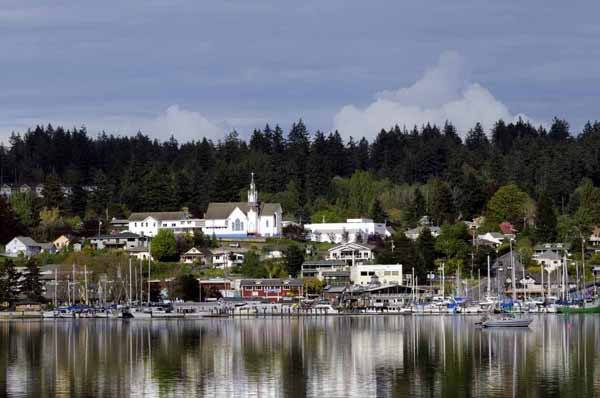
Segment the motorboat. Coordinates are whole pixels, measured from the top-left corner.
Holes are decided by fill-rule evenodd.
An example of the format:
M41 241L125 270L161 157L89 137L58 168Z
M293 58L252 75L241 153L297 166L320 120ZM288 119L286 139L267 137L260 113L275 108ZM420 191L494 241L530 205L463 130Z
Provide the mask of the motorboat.
M532 323L533 319L531 318L517 318L513 316L500 316L502 317L486 318L481 320L481 326L485 328L496 327L528 327Z

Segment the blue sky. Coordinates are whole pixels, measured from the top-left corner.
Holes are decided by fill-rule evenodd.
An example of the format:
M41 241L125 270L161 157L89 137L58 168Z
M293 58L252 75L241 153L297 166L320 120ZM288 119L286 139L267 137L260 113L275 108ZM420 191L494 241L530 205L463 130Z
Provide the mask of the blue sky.
M132 134L140 130L162 139L173 133L181 142L206 136L217 139L234 127L243 136L268 122L286 127L301 116L311 130L339 128L344 136L374 136L379 129L396 123L409 126L429 120L436 122L450 118L464 131L477 119L488 125L499 116L509 120L520 115L545 125L555 116L567 118L576 132L588 119L595 120L600 82L600 24L596 21L600 5L593 2L519 1L431 1L409 2L387 1L251 1L107 1L99 2L2 0L0 9L0 142L13 131L23 131L36 124L86 125L93 134L103 129L118 134Z

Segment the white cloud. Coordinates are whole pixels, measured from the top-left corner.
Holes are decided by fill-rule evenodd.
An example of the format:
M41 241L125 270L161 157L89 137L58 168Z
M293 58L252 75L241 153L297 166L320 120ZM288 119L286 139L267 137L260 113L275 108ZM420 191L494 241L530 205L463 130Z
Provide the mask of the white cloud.
M200 113L183 109L176 105L172 105L167 108L165 112L159 115L156 119L149 121L143 130L154 136L165 137L172 135L180 142L185 142L194 140L198 141L205 137L211 139L219 139L225 136L225 130L217 124L212 122Z
M357 137L373 137L383 128L388 128L396 124L410 128L428 123L443 125L446 120L452 121L462 136L479 121L488 130L499 118L509 122L521 117L529 120L525 115L513 115L503 103L498 100L483 86L469 81L463 59L460 55L454 52L446 52L441 55L437 65L427 70L421 79L409 87L377 93L374 102L364 108L351 105L344 106L334 117L335 128L345 135Z

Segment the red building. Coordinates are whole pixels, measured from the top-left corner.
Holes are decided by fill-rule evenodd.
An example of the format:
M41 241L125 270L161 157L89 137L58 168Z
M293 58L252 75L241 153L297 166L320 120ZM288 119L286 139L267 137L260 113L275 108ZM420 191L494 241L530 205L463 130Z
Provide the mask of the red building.
M267 299L272 302L280 301L282 298L287 297L291 298L294 297L303 296L303 284L301 280L295 279L245 279L240 281L240 286L241 296L244 298L260 298Z

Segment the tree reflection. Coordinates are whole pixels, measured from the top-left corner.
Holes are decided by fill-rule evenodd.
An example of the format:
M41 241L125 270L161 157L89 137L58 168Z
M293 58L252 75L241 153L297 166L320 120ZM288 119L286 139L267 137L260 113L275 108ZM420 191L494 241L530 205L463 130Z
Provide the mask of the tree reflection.
M68 395L123 396L164 395L257 396L541 396L598 396L600 392L598 317L576 315L537 317L530 330L481 330L473 327L474 318L464 317L428 317L408 316L272 318L142 321L92 320L19 321L0 323L0 396L45 396Z

